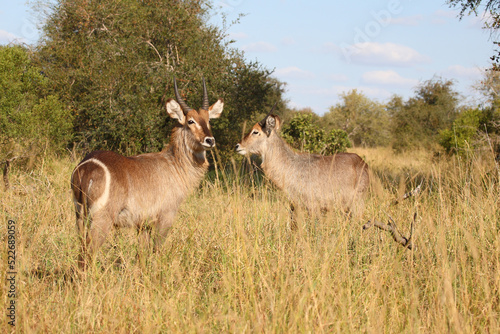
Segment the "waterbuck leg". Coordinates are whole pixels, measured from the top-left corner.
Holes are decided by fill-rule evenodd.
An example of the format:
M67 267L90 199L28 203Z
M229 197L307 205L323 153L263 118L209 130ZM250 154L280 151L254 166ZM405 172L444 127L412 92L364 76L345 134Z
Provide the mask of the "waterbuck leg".
M163 245L165 239L173 224L176 215L176 211L172 212L165 212L159 217L156 228L154 232L154 251L159 252Z
M138 239L139 239L137 251L137 258L140 264L144 266L146 262L145 261L149 255L152 245L151 240L151 236L152 230L151 225L147 224L142 224L138 229Z
M141 249L141 250L145 249L149 250L149 249L151 245L151 227L147 226L149 227L143 227L138 230L139 242L139 246Z
M84 270L88 259L87 245L88 243L87 238L88 240L88 227L90 222L90 218L86 212L85 206L80 203L76 202L75 201L76 223L78 234L80 241L80 247L79 254L77 262L80 269Z
M78 267L82 270L84 270L89 259L88 254L87 247L88 241L87 232L83 231L85 232L79 232L80 246L80 248L77 263L78 263ZM83 225L83 221L82 224L80 225Z
M87 261L93 261L95 253L101 246L104 243L110 232L112 227L112 223L110 223L110 218L104 211L106 210L102 210L92 215L91 222L84 228L84 232L80 234L82 241L82 252L80 257L80 261L82 262L84 268Z

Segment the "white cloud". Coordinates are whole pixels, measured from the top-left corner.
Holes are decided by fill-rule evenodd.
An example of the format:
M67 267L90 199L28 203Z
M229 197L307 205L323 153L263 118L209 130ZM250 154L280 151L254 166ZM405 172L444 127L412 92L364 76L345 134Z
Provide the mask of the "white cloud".
M434 18L431 20L432 24L439 25L445 25L447 22L447 20L440 18Z
M348 62L372 65L408 66L412 66L416 64L428 62L429 58L420 54L419 52L409 47L403 45L392 43L385 43L365 42L363 43L359 43L340 48L342 54Z
M336 85L329 88L323 89L310 90L309 94L314 95L325 97L329 97L336 98L341 94L350 92L354 89L372 99L383 100L390 98L393 94L393 93L385 89L377 87L363 86L354 86Z
M246 33L240 32L236 32L234 33L229 33L228 36L229 39L239 40L248 38L248 35Z
M451 18L456 19L459 15L459 11L455 10L438 10L433 13L434 18L435 17L447 19Z
M305 105L299 103L292 99L287 102L289 103L287 103L290 108L295 109L302 109L306 107L307 106L303 106Z
M413 87L418 84L418 80L413 79L405 78L401 76L396 72L392 70L387 70L385 71L373 71L367 72L362 75L362 82L366 84L377 85L385 85L400 86Z
M431 21L434 24L441 25L445 24L451 19L458 20L459 15L459 11L453 10L438 10L433 13Z
M242 46L242 50L246 52L275 52L277 51L277 47L272 44L267 42L260 41L258 42L252 43Z
M320 50L321 53L337 53L341 52L341 48L339 46L332 42L324 42Z
M393 92L390 91L385 89L374 87L373 87L362 86L357 89L368 97L372 99L381 100L386 100L393 96Z
M348 76L344 74L337 74L336 73L328 75L328 79L338 82L345 82L349 80Z
M456 78L460 78L472 80L477 80L481 79L485 71L486 70L476 67L465 67L461 65L452 65L442 71L443 75L449 77Z
M494 18L490 12L483 12L483 14L476 16L469 16L468 18L469 22L468 26L472 28L475 28L482 29L486 26L493 24L495 19Z
M5 44L7 44L14 41L21 41L21 38L11 33L4 30L0 30L0 43Z
M274 72L277 76L281 77L299 79L307 79L314 78L314 74L311 72L304 70L301 69L295 66L289 66L291 67L287 67L278 69Z
M295 45L296 43L296 41L291 37L286 37L282 39L281 42L283 45L288 46Z
M415 26L419 24L419 22L423 20L423 16L421 15L416 15L412 16L394 18L390 18L388 23L390 24L399 25L411 26Z

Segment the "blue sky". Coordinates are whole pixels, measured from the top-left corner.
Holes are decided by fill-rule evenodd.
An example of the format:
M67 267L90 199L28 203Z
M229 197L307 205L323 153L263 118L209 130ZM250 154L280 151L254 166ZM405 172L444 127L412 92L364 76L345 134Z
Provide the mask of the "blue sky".
M414 95L415 86L436 76L453 80L456 88L470 103L479 103L472 86L482 78L484 69L489 67L489 57L495 53L489 31L482 29L482 18L466 17L459 22L457 10L449 8L445 1L416 0L357 1L213 0L214 7L219 14L211 18L211 23L221 25L220 13L224 13L228 23L238 18L239 14L244 14L239 23L230 26L226 32L235 42L232 46L244 51L246 59L258 61L268 69L274 69L274 76L287 83L285 96L289 101L289 106L299 108L310 107L317 113L321 115L340 101L340 95L355 89L380 102L386 102L394 93L407 98ZM15 39L29 43L37 42L38 35L35 20L25 0L0 0L0 43L5 44Z

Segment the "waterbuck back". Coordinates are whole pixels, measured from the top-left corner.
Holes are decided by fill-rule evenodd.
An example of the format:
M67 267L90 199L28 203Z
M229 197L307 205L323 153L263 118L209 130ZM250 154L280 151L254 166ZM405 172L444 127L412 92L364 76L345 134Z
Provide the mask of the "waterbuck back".
M203 79L204 96L201 109L197 111L187 106L178 92L177 84L174 78L174 85L176 100L170 99L166 101L166 110L170 117L177 120L178 124L172 131L169 144L160 152L144 154L128 157L109 151L95 151L87 155L75 168L71 177L71 185L76 214L76 221L81 241L80 266L84 267L87 261L103 243L108 236L113 227L134 227L140 232L142 240L149 244L150 232L154 232L155 249L159 247L173 223L178 209L189 193L198 187L208 168L208 163L205 151L215 146L215 140L211 132L209 120L220 116L223 109L223 101L219 100L209 107L206 86Z

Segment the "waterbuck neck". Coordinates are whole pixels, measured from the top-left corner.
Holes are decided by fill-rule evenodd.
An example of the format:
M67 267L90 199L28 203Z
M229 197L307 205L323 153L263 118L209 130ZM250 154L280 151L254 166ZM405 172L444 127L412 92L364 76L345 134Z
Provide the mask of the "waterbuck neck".
M205 150L195 151L194 148L197 144L190 135L188 130L187 130L182 127L177 127L172 130L169 143L161 152L164 157L170 161L172 165L177 171L180 177L184 179L185 184L198 185L201 180L208 169L209 164L206 158Z
M287 170L293 169L295 159L298 155L284 140L273 131L267 140L267 144L262 153L262 168L267 176L280 187L284 186L285 179Z

